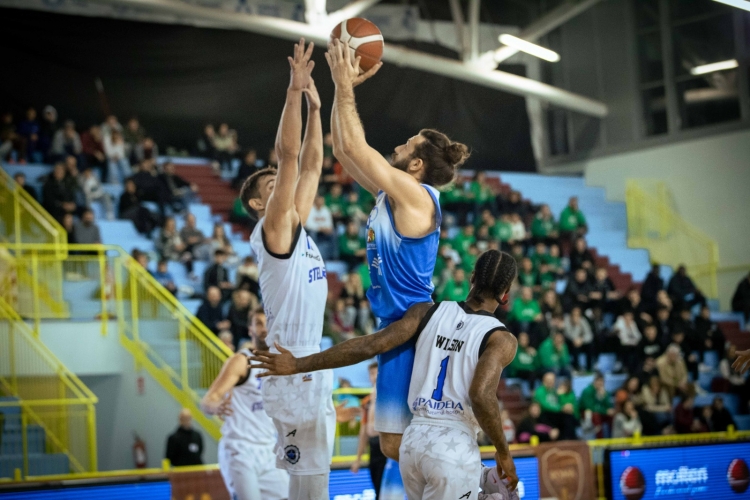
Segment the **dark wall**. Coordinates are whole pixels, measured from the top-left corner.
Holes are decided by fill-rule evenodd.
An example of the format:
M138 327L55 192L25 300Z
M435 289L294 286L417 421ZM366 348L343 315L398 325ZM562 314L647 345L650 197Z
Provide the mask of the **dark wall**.
M292 43L245 32L51 14L28 10L0 9L3 28L0 32L4 71L0 81L0 108L20 112L26 106L55 105L61 119L73 118L80 129L104 118L94 82L97 77L102 79L110 108L123 121L135 114L159 144L191 149L206 122L225 121L238 131L241 146L272 147L288 81L287 55L291 54ZM424 127L437 128L472 147L475 152L467 168L535 171L524 98L446 78L386 64L375 78L357 89L357 101L370 144L386 153ZM334 88L321 48L315 50L316 69L313 74L324 103L324 129L327 129Z

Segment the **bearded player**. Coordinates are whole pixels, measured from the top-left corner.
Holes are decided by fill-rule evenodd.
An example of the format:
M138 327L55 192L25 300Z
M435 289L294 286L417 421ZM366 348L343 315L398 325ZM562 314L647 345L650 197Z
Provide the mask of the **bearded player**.
M224 420L219 448L219 467L227 488L233 500L279 500L287 498L289 487L289 476L286 471L276 467L276 453L277 433L273 422L264 410L261 389L262 385L258 370L251 367L249 361L250 351L244 349L228 359L201 402L202 410L208 414L221 416ZM268 352L265 312L261 309L251 312L249 333L256 351Z
M383 328L400 319L413 304L430 301L433 290L432 278L437 254L441 220L438 188L448 185L454 180L457 170L469 156L468 148L437 131L425 129L402 145L395 148L390 163L367 144L362 124L357 112L353 88L362 80L370 77L381 67L380 63L363 75L359 75L359 61L352 58L348 46L335 39L326 55L336 90L331 122L334 155L358 184L378 197L369 218L367 230L367 256L372 285L366 294L373 311L380 321L379 327ZM407 401L414 356L414 342L411 341L379 356L379 371L377 383L378 402L376 406L375 429L380 432L382 450L387 457L397 460L401 437L412 417Z
M328 289L325 266L315 242L307 235L304 226L316 195L322 166L323 148L320 102L311 74L314 64L310 59L313 43L305 51L304 40L295 46L294 58L289 58L291 69L290 82L276 140L278 171L269 168L258 171L246 180L239 195L249 213L257 215L259 220L251 236L251 246L258 260L260 288L268 324L268 345L277 344L300 356L319 352ZM335 427L335 413L332 401L333 378L331 370L289 377L271 377L262 386L263 402L266 413L272 418L278 433L277 466L290 473L289 500L328 500L328 485ZM307 128L303 144L300 139L302 130L301 103L304 93L308 104Z
M334 368L354 364L409 342L416 342L416 361L419 368L411 374L408 399L413 418L404 435L400 450L400 470L409 500L503 499L518 498L514 492L518 479L503 431L496 391L502 369L510 363L516 354L517 340L492 313L504 302L517 273L515 260L509 254L491 250L481 255L470 278L471 288L466 302L423 303L412 306L403 318L375 334L346 341L323 352L298 359L281 347L281 355L257 352L251 361L261 362L254 367L269 370L260 375L302 373L313 370ZM496 458L500 480L494 485L483 485L481 495L477 482L482 466L476 435L481 428L497 449Z

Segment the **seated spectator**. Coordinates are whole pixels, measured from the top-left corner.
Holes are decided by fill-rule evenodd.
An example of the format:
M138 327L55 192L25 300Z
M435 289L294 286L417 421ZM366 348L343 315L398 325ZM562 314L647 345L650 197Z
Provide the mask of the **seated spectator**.
M572 355L572 361L573 365L576 370L581 370L582 368L579 362L579 354L584 354L585 358L585 367L586 371L591 371L594 354L594 337L590 325L583 315L579 307L574 307L569 314L565 316L564 323L564 332L568 345L569 350Z
M180 236L186 247L185 250L191 254L193 260L208 260L210 253L210 248L206 238L202 231L197 228L196 218L193 214L189 213L185 217L185 223L183 227L180 231Z
M35 107L29 107L26 111L25 120L20 122L17 129L17 134L25 141L26 148L21 157L33 162L41 162L43 159L43 154L38 150L40 125L37 119L37 113Z
M26 175L22 172L15 173L13 178L16 183L28 193L30 197L36 201L39 201L38 194L36 190L33 186L26 184Z
M747 324L750 325L750 272L748 275L739 282L733 295L731 304L733 312L738 312L743 314Z
M528 209L527 205L523 201L520 192L516 191L511 191L505 200L500 199L501 203L500 210L500 214L516 214L520 215L522 219L526 216Z
M563 376L570 376L570 355L562 333L555 333L541 343L538 354L539 366L541 370Z
M220 331L227 330L231 327L231 322L227 319L222 306L222 292L218 287L212 286L206 290L206 297L196 313L196 317L205 324L208 329L218 335Z
M612 438L630 438L637 434L641 434L643 428L637 411L635 405L632 400L627 400L623 405L621 411L616 414L613 420L612 431Z
M61 220L64 215L68 213L73 214L78 211L76 200L75 192L71 190L69 184L65 182L66 172L65 167L63 163L56 163L53 169L52 175L48 177L42 189L43 199L43 206L56 220Z
M659 373L659 377L662 385L666 388L671 398L679 394L683 394L689 389L687 367L681 351L678 345L674 344L670 344L665 353L658 358L656 364Z
M159 155L158 146L151 137L146 137L141 141L135 145L130 156L132 157L134 163L141 163L147 160L156 161Z
M513 214L510 216L511 236L511 241L523 244L525 248L528 242L529 236L526 230L524 222L519 214Z
M141 163L139 166L138 172L131 177L138 189L138 195L141 200L153 202L157 204L159 212L163 219L166 215L166 206L169 202L170 197L166 187L160 179L153 160L148 160Z
M221 169L227 171L231 170L231 161L238 150L238 147L236 137L236 133L229 129L228 123L222 123L219 127L218 132L213 138L213 146L215 150L216 159L221 166Z
M574 429L578 426L579 414L579 405L575 394L572 389L571 383L569 379L565 378L559 382L557 390L560 406L563 413L570 415L576 419L570 423ZM575 436L570 438L575 440Z
M694 284L691 278L687 274L685 265L680 265L675 273L670 280L667 291L676 308L685 308L690 309L697 304L706 305L706 300L702 293Z
M470 287L469 283L465 276L465 272L462 268L458 268L453 271L453 279L447 282L439 295L438 301L461 301L466 300Z
M545 291L542 296L542 300L540 305L541 311L547 322L551 320L552 315L558 313L562 315L563 311L559 295L552 289Z
M118 119L115 115L109 115L101 125L103 137L107 138L111 138L112 134L115 132L119 133L122 137L124 130Z
M719 359L723 357L724 353L724 336L717 324L710 319L711 310L706 306L702 306L699 316L696 317L693 324L695 339L695 349L699 351L702 357L705 352L709 351L713 351L717 353Z
M223 223L215 223L214 225L213 232L209 241L211 253L215 253L216 250L223 250L227 257L227 265L234 266L238 264L239 260L229 238L226 235L225 228Z
M557 243L558 233L557 224L551 211L547 204L543 204L533 220L531 226L531 235L535 244L539 243L543 243L546 245L551 245Z
M534 291L539 292L541 288L540 283L540 277L538 272L534 268L532 261L528 256L522 259L520 268L518 272L518 278L519 284L523 287L529 287Z
M94 174L91 168L85 168L80 174L78 179L80 187L85 197L87 207L90 208L94 202L100 203L104 209L108 220L114 220L114 209L112 196L104 190L101 184Z
M564 405L555 386L556 381L555 374L551 372L546 372L542 378L542 383L534 392L533 401L539 404L541 408L541 413L539 421L548 425L554 428L560 429L560 439L567 440L576 439L575 430L577 423L574 413L574 407L568 399Z
M644 418L644 435L659 435L672 421L672 399L667 390L662 384L659 376L654 375L649 378L648 384L644 384L641 393L643 404L643 411L647 413L649 418Z
M736 426L735 422L732 415L724 405L723 397L717 396L713 398L712 407L711 423L712 425L712 432L726 432L729 426Z
M594 377L592 384L585 388L582 393L579 402L580 409L584 411L588 410L592 411L592 420L595 425L603 427L597 437L601 438L608 434L605 428L611 427L611 423L615 412L611 394L605 390L604 376L601 373L597 372Z
M569 311L574 307L579 307L583 312L589 309L591 301L590 296L592 289L586 270L579 268L575 272L572 280L569 280L562 297L562 302L564 310Z
M512 330L519 331L527 331L533 337L540 336L540 324L543 320L539 304L533 297L533 292L531 288L527 287L522 287L520 296L515 299L512 304L508 316L508 321L513 324Z
M355 335L354 327L356 320L356 313L347 307L344 299L338 298L333 304L333 308L328 311L328 323L332 332L332 336L337 343L353 338Z
M324 261L337 259L337 244L335 231L332 214L330 210L325 204L325 199L321 196L316 196L314 203L304 227L316 243Z
M231 332L227 330L223 330L218 335L219 339L231 352L235 352L236 348L234 344L234 338Z
M348 194L347 201L344 209L345 215L349 220L358 224L359 225L364 225L368 218L367 212L369 211L369 207L365 207L360 201L359 194L354 190Z
M53 160L58 161L70 155L78 157L82 154L82 145L80 137L75 128L75 123L69 119L65 123L63 128L55 132L50 150L50 155Z
M132 163L138 163L142 160L137 160L134 153L136 148L146 137L146 130L141 126L137 117L131 117L122 131L123 138L126 145L126 152L128 157Z
M637 351L637 359L642 360L649 358L655 359L659 357L663 354L664 349L663 345L658 337L658 332L656 326L653 324L647 324L644 329L643 336L639 343Z
M545 260L550 272L554 273L558 279L564 277L565 273L562 264L562 259L560 255L560 249L557 244L549 245L548 254Z
M104 145L102 133L100 127L96 125L92 125L89 129L81 134L81 138L83 158L86 166L97 169L100 173L100 178L102 182L108 181L108 169L107 160L104 149Z
M130 163L126 155L125 144L119 131L113 130L110 136L105 135L103 139L104 150L107 161L108 171L108 179L110 183L121 183L132 174Z
M674 414L674 423L675 431L679 434L699 433L707 431L701 422L695 409L695 399L693 391L691 391L682 396L681 402L675 407Z
M49 153L54 135L59 128L57 122L58 117L56 109L52 105L48 105L43 109L42 118L40 122L39 135L38 149L44 156L44 161L49 162L53 161L49 158Z
M528 414L522 420L516 430L517 434L518 443L528 443L532 436L537 436L540 442L556 441L560 437L560 432L558 428L554 428L546 424L541 422L541 407L538 402L532 401L528 409Z
M249 349L267 349L267 347L257 345L253 342L252 338L264 338L267 331L267 319L263 307L256 307L251 309L248 318L248 330L241 335L243 336L234 339L237 345L237 350L241 350L243 345L250 344Z
M177 292L177 287L174 281L173 275L168 271L168 261L164 259L160 259L157 265L157 270L151 273L154 278L158 282L171 293L176 296Z
M345 211L345 207L346 201L343 195L343 192L341 184L333 184L330 189L329 193L324 196L325 204L331 212L335 225L337 225L344 222L346 218Z
M241 163L236 175L232 181L232 187L237 190L239 190L246 179L260 168L263 168L263 161L258 161L256 149L249 149L245 154L242 163Z
M237 288L246 289L252 294L258 297L260 296L259 279L259 270L255 259L251 256L246 256L238 267L236 275L237 283Z
M654 321L655 324L659 333L659 338L663 344L667 344L671 342L672 337L670 315L670 310L664 307L658 307L656 311L656 317Z
M189 182L175 173L175 166L170 160L163 165L163 172L158 176L164 187L166 192L168 202L172 207L175 212L180 212L186 209L194 194L198 193L199 189L197 185Z
M572 241L585 235L587 231L587 223L583 213L579 210L578 199L576 196L570 198L568 205L563 210L559 219L559 229L561 238Z
M625 401L630 400L635 404L636 409L640 409L644 403L643 401L641 383L639 377L631 375L626 381L621 388L618 389L615 393L615 404L617 408L621 408Z
M183 242L177 229L175 219L168 216L165 220L158 237L155 243L155 247L163 259L182 262L189 274L193 274L193 264L192 255L187 251L186 246Z
M152 232L158 225L158 218L142 205L137 193L137 188L132 179L125 180L125 189L120 198L118 205L119 218L131 220L139 233L146 235L149 239Z
M476 243L475 230L474 225L468 225L463 227L459 233L455 236L451 242L453 248L462 256L468 252L470 246Z
M598 267L595 272L592 290L589 295L590 299L590 306L593 308L600 308L610 313L614 308L613 306L614 302L620 299L620 295L617 291L613 282L609 277L607 268L603 267Z
M349 272L355 269L366 255L366 246L365 239L361 237L359 233L360 227L357 222L351 221L347 224L345 233L338 237L338 241L339 259L346 263Z
M612 329L617 333L620 342L619 357L630 373L635 372L639 363L638 353L637 349L642 338L642 335L635 321L631 311L625 311L622 315L618 317Z
M502 408L501 412L501 416L503 431L507 443L514 443L516 439L516 429L515 425L513 421L510 417L508 411Z
M81 217L81 220L76 222L74 226L74 239L77 244L102 244L99 227L95 224L93 211L89 209L85 209Z
M529 335L523 331L518 334L518 347L514 358L507 368L508 376L525 380L532 386L537 378L538 367L537 351L529 345Z
M234 344L242 337L247 335L249 324L249 317L251 310L258 306L252 303L252 296L250 292L242 289L238 289L231 294L232 302L226 318L230 321L230 330Z
M214 252L214 263L206 269L203 281L204 291L211 287L216 287L221 290L222 296L222 301L228 300L234 287L229 280L229 270L224 266L227 256L224 250L219 249Z
M514 244L512 227L511 222L511 218L509 214L504 214L495 220L494 224L490 229L490 236L500 241L502 249L506 251Z
M588 275L593 274L595 263L593 255L589 249L588 249L586 240L582 237L576 239L569 255L571 272L581 269L585 269Z
M641 289L641 297L646 311L653 316L655 313L657 306L657 296L658 292L664 289L664 282L660 275L660 265L656 263L653 263L651 269L643 283Z
M11 163L15 161L11 154L15 151L15 156L25 163L25 155L26 147L23 138L18 133L13 121L13 116L10 112L2 114L2 123L0 123L0 161L9 160Z
M211 160L216 160L216 150L214 146L214 139L216 135L215 129L212 124L206 124L200 138L196 142L196 148L198 155ZM216 167L218 167L217 163Z

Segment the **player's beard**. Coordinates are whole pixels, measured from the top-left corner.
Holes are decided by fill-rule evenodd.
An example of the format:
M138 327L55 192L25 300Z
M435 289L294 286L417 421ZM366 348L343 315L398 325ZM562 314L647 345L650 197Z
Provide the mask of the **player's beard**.
M391 165L395 168L402 171L406 172L408 168L410 162L413 158L410 157L405 159L397 160L392 156L391 161Z
M269 351L269 347L264 338L262 341L260 338L256 338L255 341L255 349L259 351Z

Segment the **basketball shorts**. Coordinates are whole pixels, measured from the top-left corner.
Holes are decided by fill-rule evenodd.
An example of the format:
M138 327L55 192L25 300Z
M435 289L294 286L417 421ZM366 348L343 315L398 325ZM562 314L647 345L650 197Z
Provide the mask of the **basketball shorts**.
M399 466L405 491L409 500L455 500L460 499L477 500L479 492L479 480L481 472L481 457L475 436L457 428L426 424L409 425L404 434L399 452L400 459Z
M411 421L412 415L408 403L408 396L412 370L415 357L415 348L416 344L413 339L406 343L378 356L378 376L376 384L377 390L377 398L374 427L379 432L403 434ZM388 326L381 323L381 328Z
M277 468L274 459L276 455L275 446L265 446L257 445L243 441L222 439L219 444L219 468L232 500L280 500L288 497L289 481L289 476L287 472Z
M335 411L332 400L333 374L332 370L327 370L289 376L273 376L266 378L262 386L262 392L265 411L273 421L278 433L278 444L276 452L276 466L293 475L312 475L329 473L335 434Z

